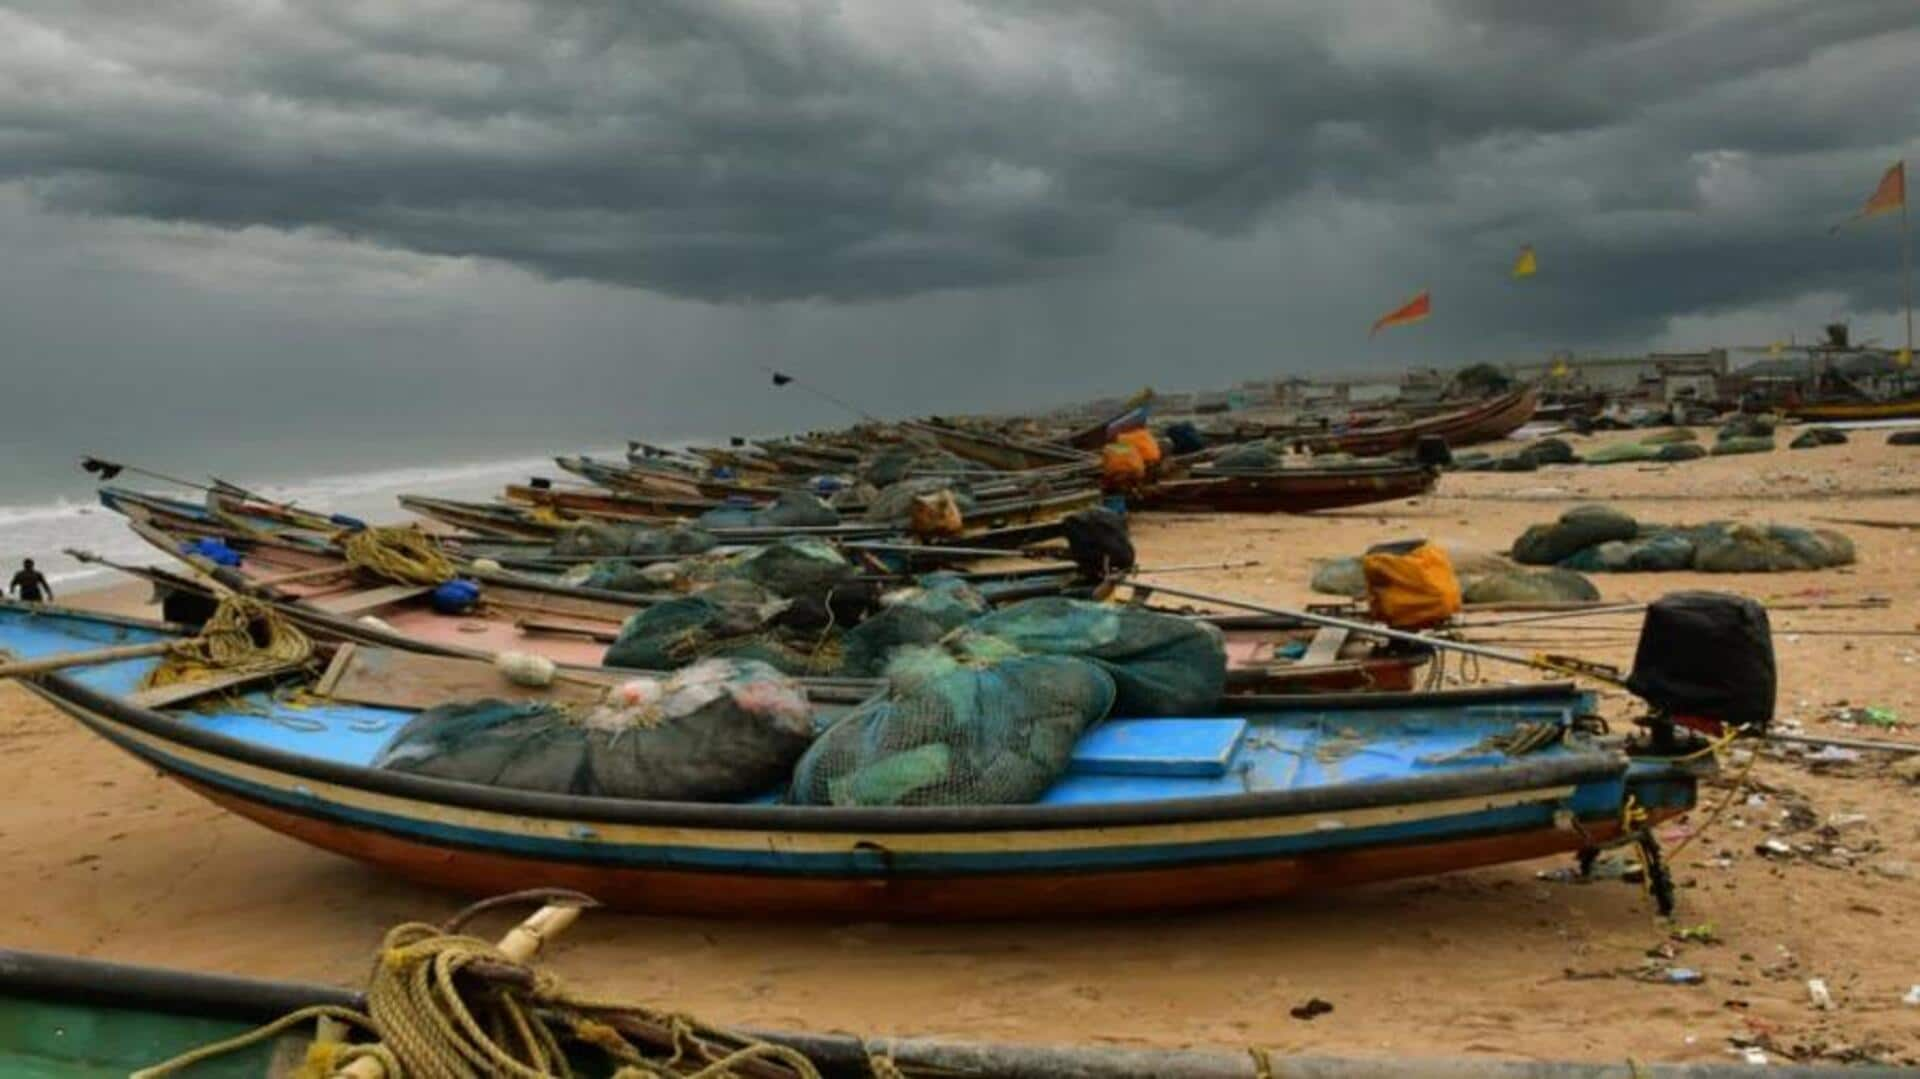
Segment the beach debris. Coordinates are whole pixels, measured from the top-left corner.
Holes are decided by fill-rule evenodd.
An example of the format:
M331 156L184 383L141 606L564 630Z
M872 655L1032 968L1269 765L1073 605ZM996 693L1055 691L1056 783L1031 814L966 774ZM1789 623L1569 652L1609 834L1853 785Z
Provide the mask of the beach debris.
M1914 872L1912 863L1902 860L1889 860L1875 863L1871 867L1874 872L1883 878L1895 880L1905 880L1913 878Z
M1693 968L1679 967L1671 967L1661 972L1658 980L1671 985L1695 986L1703 984L1706 980L1705 974Z
M1871 726L1887 729L1894 729L1899 727L1901 723L1898 713L1893 709L1882 706L1840 707L1829 714L1828 718L1833 721L1846 724Z
M1835 1003L1830 991L1824 979L1815 977L1807 980L1806 987L1809 1000L1812 1006L1817 1010L1825 1011L1834 1009Z
M1293 1018L1304 1021L1311 1021L1319 1016L1333 1011L1334 1007L1329 1001L1316 997L1312 997L1306 1002L1290 1009L1289 1013Z
M1749 1045L1750 1046L1739 1047L1734 1050L1742 1059L1744 1063L1753 1066L1766 1066L1771 1062L1765 1050L1757 1046Z
M1911 986L1901 998L1903 1005L1920 1007L1920 982Z
M1691 926L1682 926L1674 928L1671 933L1672 938L1677 941L1690 943L1717 944L1719 941L1713 924L1709 922Z

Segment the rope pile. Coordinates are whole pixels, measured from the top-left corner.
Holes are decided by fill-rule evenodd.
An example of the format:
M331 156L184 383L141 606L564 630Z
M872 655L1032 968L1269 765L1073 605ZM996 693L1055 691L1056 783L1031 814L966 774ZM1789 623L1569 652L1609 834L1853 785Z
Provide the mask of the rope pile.
M349 565L395 583L428 586L438 585L454 579L457 568L433 539L415 526L375 526L342 533L337 541Z
M175 641L161 661L146 675L141 688L154 688L205 680L217 674L260 672L305 664L314 653L313 641L269 603L239 594L224 595L199 635ZM261 629L265 643L255 637L256 625Z
M135 1079L161 1079L217 1057L265 1041L306 1022L330 1018L373 1036L379 1043L313 1043L302 1074L331 1075L363 1058L376 1059L390 1079L484 1079L491 1076L549 1079L574 1076L566 1051L597 1050L621 1079L821 1079L821 1071L800 1051L709 1026L686 1016L573 996L553 977L511 960L490 942L458 933L458 924L490 900L442 926L408 922L388 931L370 978L365 1013L326 1004L302 1009L245 1035L205 1046L133 1074Z

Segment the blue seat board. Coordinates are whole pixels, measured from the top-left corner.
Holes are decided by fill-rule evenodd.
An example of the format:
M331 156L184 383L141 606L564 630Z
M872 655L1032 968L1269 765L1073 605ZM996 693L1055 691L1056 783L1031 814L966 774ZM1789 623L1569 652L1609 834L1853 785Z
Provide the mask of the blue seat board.
M1245 718L1191 718L1120 719L1101 724L1084 735L1074 749L1069 773L1113 775L1216 777L1223 776L1248 727Z

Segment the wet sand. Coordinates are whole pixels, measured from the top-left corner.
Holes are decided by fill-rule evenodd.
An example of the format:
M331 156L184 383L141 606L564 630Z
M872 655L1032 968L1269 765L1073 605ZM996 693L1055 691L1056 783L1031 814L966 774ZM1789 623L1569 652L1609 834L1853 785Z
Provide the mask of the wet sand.
M1811 1060L1920 1059L1920 1008L1900 1002L1920 971L1920 785L1902 778L1888 757L1821 765L1763 755L1751 777L1765 804L1738 804L1678 859L1679 915L1664 925L1635 884L1543 881L1556 859L1206 913L1118 920L944 926L716 921L591 914L558 945L552 964L575 985L728 1023L879 1034L1168 1047L1268 1046L1323 1054L1725 1061L1736 1038ZM217 809L144 769L13 685L0 685L0 857L9 883L0 944L247 975L355 983L385 927L404 919L440 917L463 903L279 837ZM1884 432L1861 432L1850 446L1678 463L1445 476L1435 496L1313 517L1158 517L1135 522L1144 565L1261 558L1258 568L1167 577L1167 583L1297 607L1309 598L1310 558L1355 553L1378 540L1421 535L1501 550L1526 526L1582 501L1608 500L1649 519L1817 522L1823 516L1919 520L1920 447L1886 447ZM1770 575L1596 575L1607 599L1646 600L1682 586L1733 589L1783 604L1891 598L1886 610L1787 610L1775 615L1781 714L1813 732L1920 740L1920 532L1836 525L1856 541L1860 563L1846 570ZM1631 660L1637 617L1598 618L1508 630L1515 648L1563 650L1624 665ZM1823 718L1838 702L1894 708L1906 726L1890 732L1840 726ZM1635 977L1648 963L1702 971L1698 986L1659 985ZM124 611L142 607L145 588L92 594L86 601ZM1824 978L1837 1007L1813 1009L1805 982ZM1335 1007L1311 1022L1287 1014L1312 996ZM1672 940L1674 927L1711 927L1712 942ZM1532 679L1530 672L1481 665L1483 680ZM1770 835L1797 849L1782 859L1755 853ZM1612 694L1604 711L1624 721L1630 702ZM1830 635L1869 628L1903 635Z

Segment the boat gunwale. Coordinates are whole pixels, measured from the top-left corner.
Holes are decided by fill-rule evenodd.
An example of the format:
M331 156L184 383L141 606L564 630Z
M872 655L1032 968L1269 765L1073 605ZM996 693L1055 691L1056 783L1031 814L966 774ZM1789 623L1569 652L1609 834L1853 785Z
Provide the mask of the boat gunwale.
M153 758L95 723L100 716L167 742L294 778L305 778L415 801L546 819L593 820L625 824L804 833L864 832L921 833L1048 830L1163 825L1308 814L1469 797L1624 777L1630 762L1624 753L1602 749L1464 771L1380 781L1230 795L1101 804L908 807L843 807L644 801L517 790L402 773L305 756L190 727L164 713L138 706L58 673L48 673L29 683L76 719L139 758ZM1338 694L1267 698L1307 709ZM1527 696L1575 696L1563 685ZM1434 694L1393 694L1402 705Z

